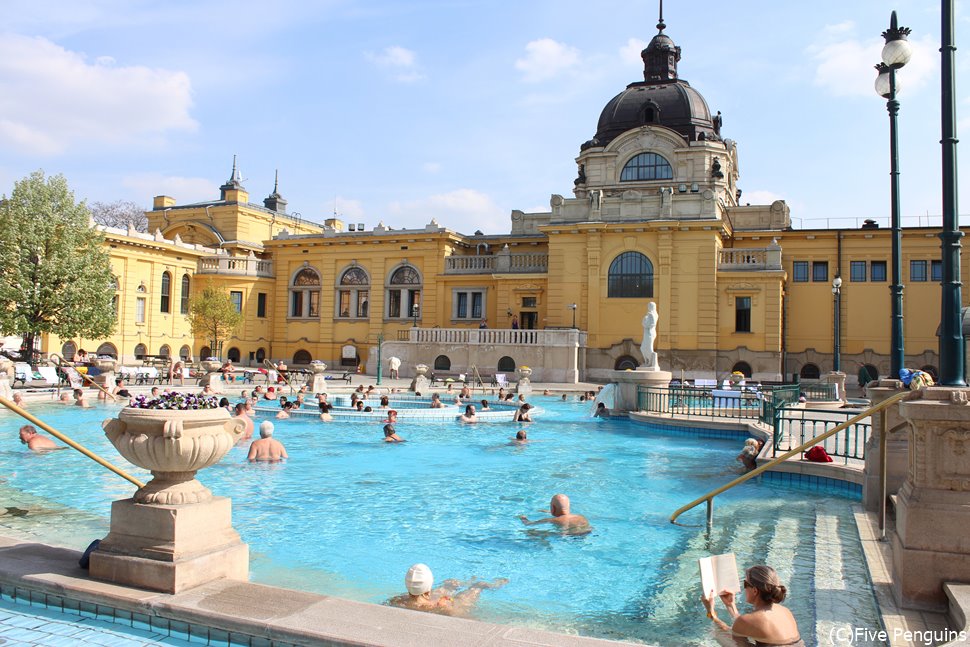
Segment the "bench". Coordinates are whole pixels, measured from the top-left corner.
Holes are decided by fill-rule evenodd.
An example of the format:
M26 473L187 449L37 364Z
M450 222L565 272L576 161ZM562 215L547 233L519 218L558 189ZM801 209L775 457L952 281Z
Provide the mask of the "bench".
M445 384L449 382L459 382L466 385L467 375L463 373L433 372L429 376L431 386L434 386L436 383Z
M324 380L342 380L348 383L348 384L352 384L352 378L354 374L353 372L345 371L339 372L324 372Z

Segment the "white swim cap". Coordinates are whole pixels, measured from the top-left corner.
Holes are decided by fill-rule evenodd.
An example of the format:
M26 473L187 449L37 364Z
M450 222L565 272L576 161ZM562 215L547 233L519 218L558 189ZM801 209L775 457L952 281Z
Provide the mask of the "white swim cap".
M405 577L405 585L409 594L414 595L420 595L431 591L433 584L433 575L429 567L424 564L419 563L410 567Z

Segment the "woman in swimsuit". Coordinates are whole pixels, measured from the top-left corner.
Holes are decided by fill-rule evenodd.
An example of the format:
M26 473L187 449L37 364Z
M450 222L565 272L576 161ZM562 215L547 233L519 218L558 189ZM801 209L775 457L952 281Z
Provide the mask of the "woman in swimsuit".
M732 626L718 618L715 609L715 591L710 591L702 596L702 601L707 611L708 616L716 626L725 631L730 631L734 636L752 639L757 647L777 646L792 647L804 647L796 622L791 612L780 604L786 597L787 589L781 583L775 570L769 566L759 565L749 568L745 574L743 589L746 602L754 607L754 611L741 615L736 606L733 592L726 591L719 594L733 621Z

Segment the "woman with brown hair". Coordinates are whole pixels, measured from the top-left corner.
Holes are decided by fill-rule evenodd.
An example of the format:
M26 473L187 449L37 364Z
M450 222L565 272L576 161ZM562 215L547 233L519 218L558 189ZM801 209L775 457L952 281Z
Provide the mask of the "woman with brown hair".
M715 609L715 594L713 590L702 595L702 601L707 611L708 616L721 630L730 631L734 636L752 639L757 647L775 646L792 647L804 647L796 622L791 612L781 604L787 593L786 587L782 585L775 570L766 565L756 565L746 571L743 586L744 600L755 608L751 613L740 614L736 606L734 592L725 591L720 593L720 597L733 620L732 626L718 618Z

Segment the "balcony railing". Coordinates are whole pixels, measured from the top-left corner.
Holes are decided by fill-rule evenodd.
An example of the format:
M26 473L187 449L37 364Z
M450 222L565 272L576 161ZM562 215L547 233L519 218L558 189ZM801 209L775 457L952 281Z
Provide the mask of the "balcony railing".
M493 255L467 256L452 255L445 258L445 274L479 274L502 273L546 273L548 269L548 253L500 253Z
M254 258L242 257L212 256L200 258L197 273L202 274L222 274L274 278L272 261Z
M750 271L781 270L781 249L778 245L766 248L755 248L743 249L731 248L719 250L719 258L718 269L722 271Z
M406 335L405 341L426 344L489 345L552 346L576 346L585 347L587 334L576 329L558 330L487 329L411 328L406 331L400 331L402 339Z

